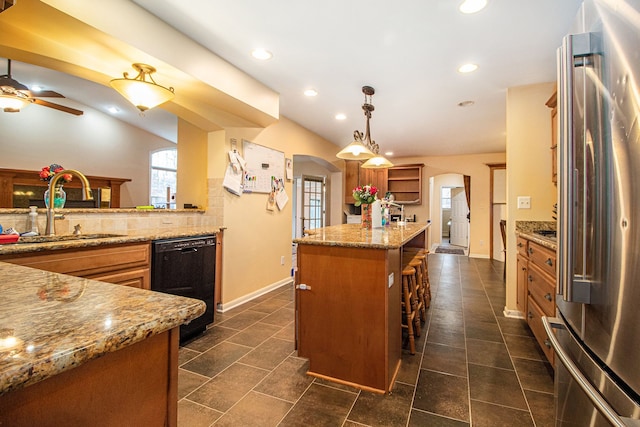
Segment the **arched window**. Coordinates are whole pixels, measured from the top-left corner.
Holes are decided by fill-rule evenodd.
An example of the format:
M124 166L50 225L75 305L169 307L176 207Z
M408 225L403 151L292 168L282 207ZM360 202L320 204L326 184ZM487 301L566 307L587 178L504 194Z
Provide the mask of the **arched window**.
M177 149L164 149L151 153L150 180L150 204L157 208L166 208L168 203L169 209L176 209L176 203L175 196L177 185Z

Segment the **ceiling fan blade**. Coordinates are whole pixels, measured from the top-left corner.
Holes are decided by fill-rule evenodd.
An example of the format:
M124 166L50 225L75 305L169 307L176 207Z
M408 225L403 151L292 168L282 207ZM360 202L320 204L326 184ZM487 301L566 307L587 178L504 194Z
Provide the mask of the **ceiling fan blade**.
M43 90L39 91L32 91L32 95L35 97L50 97L61 98L65 98L65 96L61 94L51 90Z
M53 103L43 100L36 98L34 98L34 103L40 105L55 109L61 111L72 114L78 116L83 115L83 111Z

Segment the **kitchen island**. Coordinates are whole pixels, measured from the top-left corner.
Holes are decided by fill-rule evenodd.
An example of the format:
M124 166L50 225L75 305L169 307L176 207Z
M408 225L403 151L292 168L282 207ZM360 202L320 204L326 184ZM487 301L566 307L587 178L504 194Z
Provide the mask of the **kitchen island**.
M402 338L401 325L401 289L402 253L405 248L425 248L429 224L409 223L403 226L393 225L381 229L365 230L358 224L347 224L311 230L309 236L293 240L297 245L296 301L296 342L299 356L309 359L309 375L375 392L385 393L391 391L400 366Z
M177 383L179 326L201 315L206 307L202 301L86 279L0 262L0 313L0 426L115 425L144 425L175 426L177 422Z

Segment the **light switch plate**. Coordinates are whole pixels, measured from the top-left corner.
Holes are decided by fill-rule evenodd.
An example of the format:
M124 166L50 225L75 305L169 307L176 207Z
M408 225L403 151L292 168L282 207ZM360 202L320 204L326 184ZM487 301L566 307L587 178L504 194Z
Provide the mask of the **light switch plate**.
M531 207L531 197L529 196L518 196L517 199L517 208L520 209L530 209Z

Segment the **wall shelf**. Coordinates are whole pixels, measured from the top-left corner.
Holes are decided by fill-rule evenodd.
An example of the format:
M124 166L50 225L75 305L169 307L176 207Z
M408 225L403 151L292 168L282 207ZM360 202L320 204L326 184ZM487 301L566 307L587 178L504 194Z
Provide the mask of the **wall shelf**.
M425 164L409 164L405 165L399 165L388 169L387 184L387 190L393 194L397 203L402 204L420 204L422 192L422 170Z

